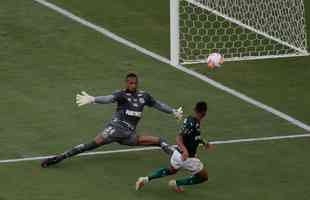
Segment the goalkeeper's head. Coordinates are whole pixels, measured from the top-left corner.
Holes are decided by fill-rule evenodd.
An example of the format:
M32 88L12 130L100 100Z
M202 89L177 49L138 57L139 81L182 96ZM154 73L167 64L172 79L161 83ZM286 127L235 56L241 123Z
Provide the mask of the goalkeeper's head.
M204 118L206 116L208 107L206 102L202 101L198 102L197 102L194 109L195 115L198 120L200 120Z
M138 86L138 76L134 73L130 73L126 75L126 80L125 78L126 84L126 89L130 91L131 92L135 92L137 90Z

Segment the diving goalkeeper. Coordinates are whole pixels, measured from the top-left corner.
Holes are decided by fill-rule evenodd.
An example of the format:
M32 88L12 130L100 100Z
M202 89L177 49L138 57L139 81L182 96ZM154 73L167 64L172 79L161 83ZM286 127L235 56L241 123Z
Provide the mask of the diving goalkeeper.
M103 104L116 103L117 107L111 121L107 124L103 130L98 133L94 140L88 143L78 145L61 154L46 159L40 164L44 168L56 164L66 159L86 151L92 150L104 145L116 142L122 145L135 146L159 146L165 151L170 152L169 146L163 138L136 134L136 128L142 116L144 106L152 107L165 113L172 114L178 119L182 119L183 113L182 108L174 109L164 103L154 99L149 93L139 90L138 89L138 76L132 72L126 76L126 89L114 92L112 95L94 97L84 92L76 95L76 103L80 106L91 104Z

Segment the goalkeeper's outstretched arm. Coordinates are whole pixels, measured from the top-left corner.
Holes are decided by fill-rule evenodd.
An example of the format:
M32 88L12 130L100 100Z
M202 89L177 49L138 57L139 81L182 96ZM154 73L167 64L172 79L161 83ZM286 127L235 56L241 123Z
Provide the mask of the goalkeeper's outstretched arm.
M94 98L94 103L103 104L107 104L116 102L115 101L115 96L111 95L106 95L108 96L98 96Z
M173 108L172 108L168 105L160 101L156 100L153 106L154 108L160 111L165 113L172 114L173 112Z
M183 116L183 112L182 107L178 108L179 109L174 109L169 106L166 104L160 101L156 100L155 101L153 107L158 110L169 114L173 114L178 120L181 120Z
M110 103L114 103L115 101L115 97L114 95L102 96L95 97L90 95L84 91L82 91L81 94L77 94L76 97L76 102L78 106L81 106L93 103L106 104Z

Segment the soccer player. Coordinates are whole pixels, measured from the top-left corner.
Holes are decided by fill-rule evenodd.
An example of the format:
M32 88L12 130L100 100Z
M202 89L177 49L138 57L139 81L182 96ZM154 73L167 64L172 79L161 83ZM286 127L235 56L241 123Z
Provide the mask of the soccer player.
M112 95L95 97L91 96L85 92L82 92L76 96L76 103L80 106L91 104L101 104L116 103L117 107L111 121L107 124L103 130L98 133L94 140L88 143L78 145L67 151L59 155L44 160L40 165L44 168L86 151L89 151L104 145L114 142L124 145L133 146L146 146L150 145L155 146L160 146L165 151L169 151L169 146L163 138L144 135L136 135L136 128L142 116L144 106L148 106L169 114L173 114L178 120L182 119L183 112L181 107L178 109L174 109L160 101L154 99L149 93L139 90L138 89L138 76L132 72L126 76L126 89L114 92Z
M208 174L207 170L203 165L201 161L196 157L196 152L199 144L203 144L206 149L214 148L214 146L202 138L200 134L200 125L202 120L205 116L207 112L207 104L204 102L198 102L194 109L194 115L190 116L185 119L180 133L176 138L177 147L174 150L170 159L170 166L166 168L162 168L154 172L150 175L145 177L141 177L137 180L136 185L136 190L140 189L146 184L155 179L176 174L180 169L184 169L192 173L193 175L189 177L183 179L173 180L169 181L169 186L173 188L177 192L184 192L183 186L198 184L208 181Z

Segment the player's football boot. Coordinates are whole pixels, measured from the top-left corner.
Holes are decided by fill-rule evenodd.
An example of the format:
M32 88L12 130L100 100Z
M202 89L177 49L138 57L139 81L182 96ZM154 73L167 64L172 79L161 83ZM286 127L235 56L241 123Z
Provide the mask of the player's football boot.
M52 165L56 164L60 162L64 159L61 155L56 155L58 156L51 157L46 159L42 161L41 166L42 168L46 168L50 166L51 165Z
M168 184L174 191L175 189L175 192L179 193L184 192L184 188L180 186L179 187L176 183L176 180L170 180Z
M141 189L142 189L142 188L145 184L149 182L149 181L148 177L140 177L136 182L136 189L137 191Z

